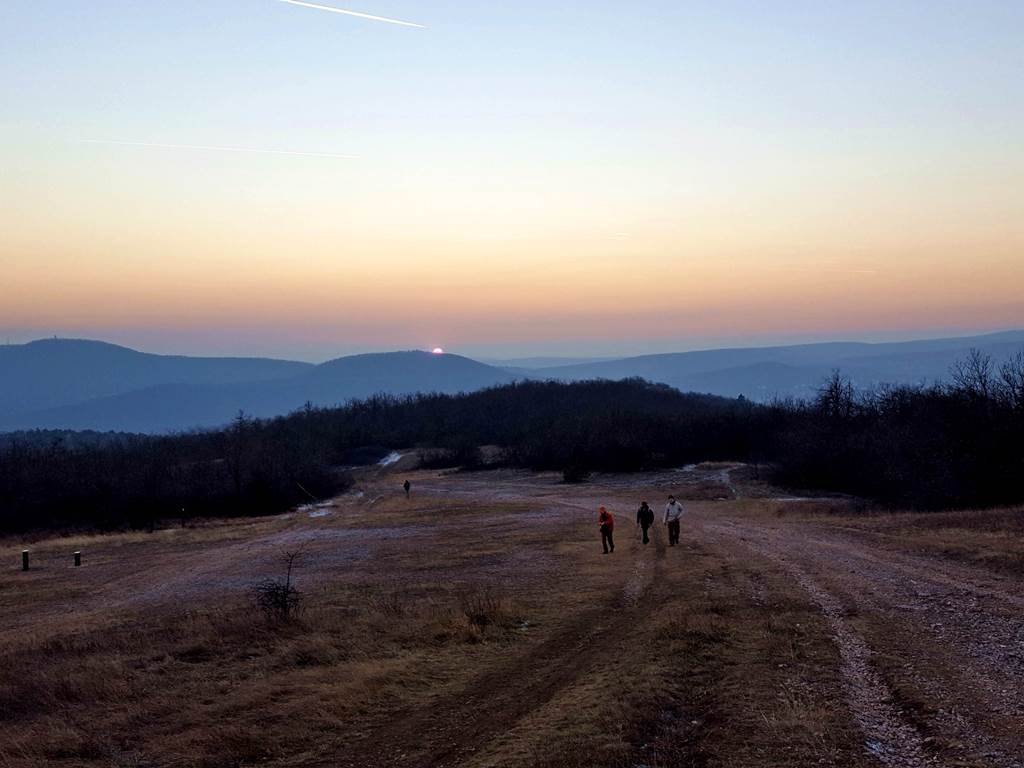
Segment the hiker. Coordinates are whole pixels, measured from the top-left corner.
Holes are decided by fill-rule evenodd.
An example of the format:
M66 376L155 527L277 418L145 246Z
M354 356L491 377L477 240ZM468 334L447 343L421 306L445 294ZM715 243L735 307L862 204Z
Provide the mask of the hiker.
M665 510L664 521L668 527L669 539L669 545L674 546L679 543L680 535L680 519L683 513L683 507L674 497L670 495Z
M604 552L604 555L614 551L614 543L613 539L614 521L613 515L602 505L599 509L599 524Z
M641 526L642 534L642 540L645 545L650 542L648 533L649 529L654 523L655 517L654 513L646 501L642 501L637 513L637 525Z
M403 485L403 487L407 500L410 496L411 486L410 480L406 479Z

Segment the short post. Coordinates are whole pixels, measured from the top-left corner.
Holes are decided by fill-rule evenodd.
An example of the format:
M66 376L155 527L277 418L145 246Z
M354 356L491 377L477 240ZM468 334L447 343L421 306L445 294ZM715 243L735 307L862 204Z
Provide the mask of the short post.
M81 567L81 551L74 551L74 567Z
M22 555L22 571L29 571L29 550L23 550Z

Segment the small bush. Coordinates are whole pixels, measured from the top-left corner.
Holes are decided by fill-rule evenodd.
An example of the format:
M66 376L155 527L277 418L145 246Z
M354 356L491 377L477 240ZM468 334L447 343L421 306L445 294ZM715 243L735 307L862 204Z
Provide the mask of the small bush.
M286 573L283 579L266 579L257 584L254 589L256 605L264 614L268 620L276 622L288 622L297 617L302 609L302 596L292 583L293 572L301 553L295 552L284 554L283 559L286 566Z
M269 620L286 622L296 617L301 609L302 598L299 592L293 587L282 580L266 579L255 586L255 597L257 605Z
M470 590L460 595L460 610L472 626L482 629L492 625L503 625L509 623L511 616L507 600L488 588Z

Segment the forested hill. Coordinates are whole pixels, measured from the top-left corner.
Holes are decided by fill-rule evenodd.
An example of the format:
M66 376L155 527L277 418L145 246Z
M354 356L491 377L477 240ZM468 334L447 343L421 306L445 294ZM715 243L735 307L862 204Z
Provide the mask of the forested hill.
M483 463L480 446L498 446L497 462L505 466L563 471L566 480L584 480L590 472L626 472L720 459L770 463L780 481L799 487L855 493L895 506L933 508L1004 504L1024 500L1024 355L997 370L980 354L962 364L947 387L889 389L861 395L842 376L834 376L813 401L760 405L746 400L691 394L638 380L573 383L522 382L462 395L378 396L330 409L310 407L266 421L240 417L227 429L172 436L35 439L14 437L0 443L0 528L137 525L171 516L279 513L313 495L325 498L347 486L344 465L394 449L418 448L430 465L478 468Z

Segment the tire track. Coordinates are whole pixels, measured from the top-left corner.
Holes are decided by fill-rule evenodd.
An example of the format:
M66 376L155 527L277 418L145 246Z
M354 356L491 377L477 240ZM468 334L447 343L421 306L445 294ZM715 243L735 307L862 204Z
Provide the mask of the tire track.
M634 630L636 613L647 609L651 587L665 550L657 548L653 568L648 566L642 549L634 554L635 563L620 592L599 608L588 610L538 644L524 649L498 668L482 673L466 687L391 718L394 725L368 733L359 743L345 745L346 758L331 760L329 766L350 766L383 765L407 768L439 768L461 764L472 755L482 751L498 734L508 731L526 716L551 701L561 692L592 673L601 660L594 647L616 647Z
M817 583L803 568L782 556L771 546L755 539L754 532L739 527L706 523L701 527L716 536L740 539L747 548L778 565L793 577L827 620L833 640L840 655L840 666L847 702L858 726L864 735L866 750L883 765L893 768L925 768L937 764L925 754L922 736L906 719L895 704L892 692L871 665L872 652L868 644L845 620L845 610L840 602ZM748 535L738 537L740 531Z

